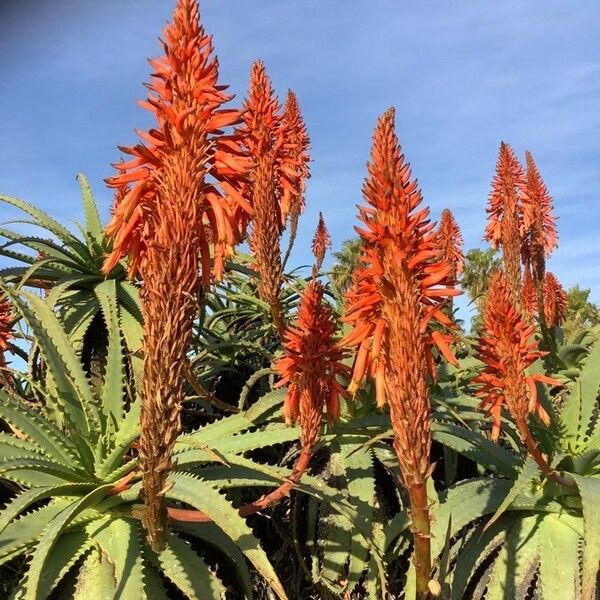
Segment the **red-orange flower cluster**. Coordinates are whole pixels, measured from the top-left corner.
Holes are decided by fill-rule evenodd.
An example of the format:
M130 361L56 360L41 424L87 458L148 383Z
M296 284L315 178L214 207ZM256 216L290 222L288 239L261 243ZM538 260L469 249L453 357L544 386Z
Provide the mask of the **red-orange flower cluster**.
M518 300L521 281L521 255L521 243L526 227L525 217L523 212L522 197L525 184L525 176L521 166L510 146L502 141L500 148L495 174L492 184L492 189L489 197L487 211L489 215L488 223L485 232L485 238L489 241L493 248L502 248L506 277L516 301Z
M541 176L531 153L527 150L526 155L527 172L526 177L526 184L523 191L522 201L523 207L523 217L526 228L522 246L523 261L527 267L534 264L536 259L536 253L540 253L542 258L549 257L552 251L558 244L558 237L556 225L556 218L553 213L553 200Z
M283 215L288 215L291 222L291 235L295 235L298 218L304 209L304 196L306 181L310 176L309 161L310 163L309 151L310 141L297 98L293 91L289 90L285 103L282 120L284 141L283 150L288 158L288 177L290 177L291 186L284 186L281 203Z
M312 251L316 261L314 267L314 272L318 273L322 266L327 249L331 248L332 244L331 238L327 229L322 213L320 211L319 215L319 219L316 231L312 243Z
M441 258L442 262L453 265L453 269L451 274L453 278L460 276L464 267L463 241L460 229L452 213L449 209L443 209L438 229L436 233L436 242L441 250Z
M547 326L552 327L561 325L565 321L568 304L568 300L566 292L561 284L554 274L546 271L544 281L544 305L546 322Z
M148 243L152 243L154 233L151 215L162 210L163 204L175 201L161 192L161 186L168 187L167 178L189 179L188 193L193 195L202 224L209 225L214 249L213 271L217 277L222 273L224 259L240 236L239 225L240 213L250 209L240 192L249 163L241 147L239 135L225 135L223 129L240 122L241 115L238 109L220 109L222 105L233 98L225 93L226 86L218 84L218 62L212 55L212 40L199 24L197 1L193 0L178 0L172 22L164 30L164 57L150 60L153 70L148 99L139 103L156 117L157 127L146 132L138 131L141 142L131 147L121 147L122 151L131 156L131 160L114 164L118 174L106 180L109 186L117 189L112 218L105 232L113 241L113 249L102 270L107 274L123 256L129 255L129 273L132 278L139 271ZM197 223L188 223L188 227L197 227L200 238L203 282L207 284L211 271L210 250L204 227Z
M340 343L347 347L358 346L349 392L355 393L367 372L375 379L378 405L382 406L385 401L384 383L385 375L385 362L379 358L387 330L392 325L382 309L387 298L398 306L406 307L398 316L422 342L422 355L402 355L400 368L410 371L416 368L415 362L425 358L432 374L434 370L431 348L436 347L450 362L455 363L455 358L449 347L453 335L428 327L433 319L451 329L454 325L442 309L445 299L461 294L453 286L452 276L453 264L441 261L433 230L434 224L428 220L429 209L420 207L422 199L416 180L412 179L409 166L404 159L394 131L394 113L391 109L381 117L375 130L371 161L368 166L369 176L363 187L363 193L368 206L359 206L360 218L366 228L356 228L363 241L361 265L354 273L353 284L346 295L346 313L343 320L354 328Z
M538 304L536 295L536 291L532 275L530 270L526 269L523 276L520 299L521 306L525 314L526 314L532 318L536 318L537 314L537 308Z
M552 385L558 382L546 376L537 374L531 375L527 374L527 368L545 353L538 350L538 342L533 340L534 326L526 321L523 315L515 305L509 285L502 271L497 271L492 277L489 288L483 315L484 322L478 345L478 356L485 365L483 371L473 379L473 383L482 385L474 394L482 400L481 405L486 408L492 419L492 437L495 441L500 434L502 406L506 406L517 423L526 427L527 414L535 412L545 424L549 424L549 416L539 401L535 382L547 383Z
M349 375L349 368L342 363L345 353L336 345L335 336L336 326L332 309L323 299L324 288L318 280L312 279L302 295L299 308L296 326L286 329L284 345L285 355L277 361L276 368L282 378L277 387L288 385L284 408L285 421L289 424L298 420L301 428L303 448L312 448L317 441L324 407L330 423L338 419L340 407L340 395L347 394L336 378L340 375Z

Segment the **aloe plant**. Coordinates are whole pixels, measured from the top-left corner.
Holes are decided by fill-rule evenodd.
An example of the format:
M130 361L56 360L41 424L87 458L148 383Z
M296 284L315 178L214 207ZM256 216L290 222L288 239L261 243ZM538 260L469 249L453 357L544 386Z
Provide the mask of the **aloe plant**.
M78 174L77 178L81 189L84 217L84 224L77 224L81 236L76 235L50 216L26 201L6 195L0 195L0 201L24 212L24 218L20 221L41 230L38 235L21 233L5 227L0 227L0 235L5 241L0 247L0 254L16 263L1 270L0 277L7 282L45 291L49 305L56 308L65 329L76 348L86 356L88 362L95 351L101 350L106 342L106 334L101 313L102 297L110 290L116 303L125 342L130 350L138 350L141 342L141 312L136 284L126 280L126 268L120 263L106 276L100 271L111 244L105 236L95 201L88 182L83 174ZM107 279L116 283L111 287L103 285Z

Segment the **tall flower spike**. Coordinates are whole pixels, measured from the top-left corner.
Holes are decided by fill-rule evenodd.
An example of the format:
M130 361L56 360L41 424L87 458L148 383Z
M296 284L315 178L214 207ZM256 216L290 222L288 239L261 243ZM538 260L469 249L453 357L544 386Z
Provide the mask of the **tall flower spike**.
M509 285L502 271L496 271L492 277L484 310L482 331L478 345L478 356L485 366L482 372L473 379L473 383L482 385L474 394L481 399L481 406L486 408L492 419L492 439L497 440L500 432L502 406L507 407L520 429L527 428L527 418L529 413L536 413L545 425L549 423L549 416L539 401L535 382L558 384L555 380L539 374L529 375L526 369L539 358L547 354L538 350L538 342L532 339L535 327L526 321L521 312L515 305Z
M544 281L544 300L546 324L549 328L561 325L565 321L568 304L568 297L563 287L554 274L546 271Z
M452 362L456 362L448 345L453 335L428 327L433 320L447 327L454 326L442 309L445 300L461 293L454 289L451 277L453 265L440 261L432 223L428 220L429 209L421 207L421 194L401 151L394 129L394 112L391 108L379 119L374 135L370 162L363 192L367 205L359 208L364 228L356 228L364 244L361 265L354 273L353 285L346 297L346 313L344 320L354 329L339 343L343 346L357 347L350 391L355 392L367 372L374 379L378 405L389 404L394 441L403 483L409 493L415 541L415 561L419 597L425 597L431 570L429 509L425 484L431 473L430 450L431 446L430 407L426 379L427 371L434 372L432 352L433 345Z
M321 270L327 249L331 248L332 244L331 238L327 229L322 213L320 211L319 215L319 219L316 231L312 243L312 251L316 261L313 270L313 277Z
M526 181L523 197L524 220L526 229L521 251L524 265L532 271L540 322L543 328L545 327L545 301L544 294L545 260L557 246L558 239L552 199L543 181L532 156L530 152L526 152L526 162L527 166Z
M249 91L245 105L244 124L237 130L243 137L245 145L253 163L249 179L248 191L253 211L249 243L256 260L256 267L260 276L258 290L260 299L269 304L276 329L282 337L285 330L285 325L280 296L283 279L283 269L281 257L280 240L285 220L281 205L282 189L282 182L286 181L287 163L283 150L284 140L279 104L263 63L258 61L252 65Z
M501 144L487 210L489 218L485 233L485 237L495 249L502 248L504 267L507 280L514 298L518 303L521 281L521 243L525 230L525 226L522 202L522 197L525 181L523 170L511 147L503 141Z
M334 338L336 327L332 309L323 299L324 288L318 280L312 279L302 294L295 327L287 327L284 344L284 356L276 362L276 368L281 377L278 387L288 385L284 406L284 415L287 424L300 421L302 448L312 450L318 439L322 415L325 409L330 424L339 418L340 402L339 397L347 394L337 379L338 375L349 375L349 368L342 363L344 352L337 346Z
M305 195L306 181L310 176L310 158L309 153L310 141L297 98L293 91L289 90L283 112L282 124L285 141L284 151L289 160L290 173L291 177L288 185L283 185L282 208L282 214L288 216L290 226L288 247L284 260L284 265L287 261L296 238L299 218L305 207Z
M220 108L230 98L218 82L218 64L212 53L212 41L200 25L197 0L178 0L171 23L164 30L164 57L150 61L153 71L149 97L141 105L152 112L157 122L156 128L138 134L143 141L133 147L121 149L134 158L115 164L118 174L106 181L117 190L117 200L107 232L113 240L113 251L104 265L106 273L127 253L130 257L130 275L134 276L139 269L142 279L141 297L144 320L144 357L141 418L140 461L143 474L143 491L146 508L144 520L149 542L157 550L163 548L167 539L167 510L163 494L172 465L171 455L180 427L180 404L183 399L183 377L199 285L198 265L200 260L203 284L208 285L212 271L219 277L226 256L232 249L240 229L235 220L246 203L239 194L248 166L237 135L224 135L223 129L240 121L240 111Z
M440 222L436 234L436 241L441 251L441 258L443 262L453 265L453 271L451 274L452 278L456 278L460 276L464 268L463 240L460 229L452 213L448 208L442 211Z

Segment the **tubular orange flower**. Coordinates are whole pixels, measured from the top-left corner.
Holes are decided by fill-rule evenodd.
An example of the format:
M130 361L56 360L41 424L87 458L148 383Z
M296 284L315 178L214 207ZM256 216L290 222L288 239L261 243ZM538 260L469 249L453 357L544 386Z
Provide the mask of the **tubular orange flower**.
M343 320L353 326L352 331L339 343L343 346L357 346L352 381L348 391L355 392L367 372L374 378L378 405L388 402L394 435L394 442L403 482L409 493L415 540L415 562L419 597L425 597L431 571L429 510L425 483L431 472L430 453L431 442L430 423L430 406L426 381L426 370L433 372L432 346L436 346L451 362L456 362L448 344L453 335L428 328L433 319L448 327L454 326L442 309L445 300L461 293L454 289L451 277L453 265L440 261L433 225L428 219L429 210L420 206L422 200L420 192L401 151L394 129L394 112L391 108L379 120L374 134L371 158L363 191L367 206L360 207L360 217L365 227L357 230L363 242L361 265L354 273L353 284L346 297L346 314Z
M248 166L237 135L223 135L224 128L240 121L240 111L220 108L229 98L217 81L218 65L212 54L212 41L200 25L197 0L178 0L172 21L164 31L164 57L150 61L153 71L149 98L140 104L154 113L158 127L139 134L143 142L122 150L133 157L131 161L116 163L118 174L106 181L116 190L116 204L107 232L113 239L113 251L103 267L106 273L126 254L130 254L130 276L140 272L143 280L141 294L144 317L144 358L139 453L143 476L143 491L146 508L144 520L149 542L157 551L165 546L168 533L164 488L172 465L171 455L180 427L180 404L183 398L183 378L193 319L197 309L197 294L200 283L198 269L199 257L203 284L208 285L212 271L219 277L226 256L239 236L238 209L248 205L239 194Z
M284 145L283 128L280 112L280 107L263 63L257 60L252 67L248 97L245 103L244 123L237 131L243 137L245 146L253 162L249 180L248 193L252 206L252 227L249 242L256 259L256 267L260 275L258 291L261 299L269 304L276 329L283 337L285 326L280 296L283 277L280 242L285 216L282 212L281 196L284 184L290 186L289 179L291 167L283 149Z
M553 327L561 325L565 321L568 304L568 300L566 292L561 284L554 274L546 271L544 281L544 299L546 323L548 327Z
M304 209L305 203L304 194L307 180L310 176L309 164L310 160L309 151L310 141L297 98L293 91L288 90L288 94L285 102L282 121L285 143L284 150L289 159L291 170L290 185L283 185L282 208L282 214L288 216L290 225L289 241L284 263L286 263L296 238L299 218Z
M523 196L523 207L526 230L521 249L523 261L526 267L531 269L537 300L537 308L541 325L545 329L545 303L544 292L545 260L557 245L556 219L553 214L553 208L552 199L541 177L531 153L527 151L526 156L527 169L526 184Z
M327 229L322 213L320 211L319 215L319 219L316 231L312 243L312 251L316 261L313 270L313 274L316 275L321 269L327 249L331 248L332 244L331 238Z
M525 181L523 170L511 147L503 141L501 144L487 210L489 217L488 224L485 231L485 238L489 241L493 248L502 248L505 272L514 298L518 303L521 281L520 257L521 243L525 230L525 226L522 202L522 197Z
M482 399L481 406L486 407L492 419L492 439L497 440L500 432L502 406L506 406L520 429L527 428L527 415L535 412L545 425L549 423L549 416L539 401L535 382L547 383L553 385L559 382L543 375L528 375L526 371L529 366L547 353L538 350L538 341L532 340L534 326L528 323L515 305L509 285L502 271L498 271L492 276L483 315L484 324L478 346L479 357L486 367L472 382L481 385L474 395Z
M523 277L520 299L522 310L523 308L524 313L533 319L537 316L537 297L532 275L530 269L526 267Z
M338 375L349 375L349 368L342 363L344 352L337 346L334 338L336 327L332 309L323 299L324 288L318 280L312 279L302 294L295 327L287 327L284 344L285 355L277 361L276 368L281 377L278 387L287 385L288 389L284 405L284 415L287 424L299 421L302 433L301 440L304 449L312 449L318 440L322 414L326 410L329 423L335 422L339 416L340 403L339 397L347 393L337 380Z
M147 84L150 94L140 105L151 112L157 120L157 127L146 132L138 131L141 141L133 147L120 147L123 152L134 158L116 163L117 175L107 179L107 184L116 190L112 219L106 229L107 234L113 241L113 249L102 270L107 274L123 256L130 255L129 275L133 278L140 269L149 242L154 236L153 218L163 210L165 204L176 202L176 198L165 195L165 172L174 168L175 159L185 162L177 167L190 170L177 173L180 179L187 177L193 188L199 221L211 226L214 249L214 272L217 277L222 273L224 259L230 252L238 237L239 208L248 211L250 206L240 193L250 163L242 149L240 135L225 135L222 130L241 121L239 109L221 109L222 105L234 97L225 93L226 86L218 85L218 61L212 55L212 38L206 35L199 23L197 0L178 0L172 22L164 31L164 57L150 60L153 70L151 83ZM210 258L209 244L201 229L199 233L203 270L203 281L207 285L210 275ZM197 182L192 177L197 173L204 174Z
M453 270L450 275L452 280L461 275L464 267L464 255L462 249L463 241L460 229L452 213L449 209L443 209L438 229L436 233L436 242L441 250L441 259L444 263L453 265Z

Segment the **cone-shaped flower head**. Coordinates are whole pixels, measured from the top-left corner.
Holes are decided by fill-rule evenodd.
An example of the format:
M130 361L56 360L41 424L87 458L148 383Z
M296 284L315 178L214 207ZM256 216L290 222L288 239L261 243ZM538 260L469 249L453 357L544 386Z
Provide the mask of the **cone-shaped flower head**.
M378 405L384 404L384 361L380 360L380 353L389 328L397 325L411 332L407 339L418 345L420 353L411 352L401 357L402 368L412 372L421 370L413 363L426 360L427 365L433 366L431 350L434 345L450 361L456 361L448 345L453 336L429 328L430 323L436 320L444 326L454 327L441 308L445 299L461 294L452 286L451 273L454 265L440 260L432 224L428 219L429 209L420 206L422 200L420 192L401 151L394 129L394 112L392 108L380 118L374 135L371 160L368 166L369 175L362 190L368 206L359 207L361 220L366 227L356 229L364 244L359 268L354 272L353 283L346 296L346 313L343 319L354 328L341 342L344 346L358 346L350 392L355 392L367 373L376 378ZM391 309L395 305L399 312L394 309L391 314L384 314L384 305Z
M316 231L312 243L312 251L315 258L314 272L318 273L321 269L327 249L331 248L332 242L324 220L323 214L320 211L319 215L319 219Z
M104 266L104 271L108 273L123 256L129 255L129 276L134 276L139 270L149 244L169 242L170 231L157 231L156 216L176 201L175 195L184 193L195 206L195 215L181 215L186 226L197 230L201 251L203 281L207 283L210 276L211 260L209 245L203 225L209 225L214 247L214 272L218 277L222 271L224 258L229 254L238 237L239 208L249 209L240 192L249 163L241 148L239 135L224 135L223 129L240 122L240 111L236 109L221 109L222 105L233 98L225 93L226 86L218 85L218 63L212 54L212 40L199 24L197 0L178 0L172 22L165 28L163 45L164 57L150 60L153 71L147 100L139 103L156 117L156 127L146 132L138 131L141 141L133 147L121 147L122 151L132 157L130 161L115 163L118 174L108 179L107 184L117 190L112 218L106 232L113 241L113 249ZM159 232L164 235L164 240L158 241Z
M310 141L297 98L292 90L288 90L288 94L284 106L282 120L282 135L285 141L282 150L287 159L284 166L285 172L282 181L282 196L281 203L283 216L289 215L293 235L297 226L298 218L304 209L305 203L304 197L306 181L310 176L310 170L309 166L310 160L309 151Z
M544 281L544 303L546 323L549 327L553 327L561 325L565 321L568 304L568 297L563 287L554 274L546 271Z
M452 328L452 323L442 310L444 300L458 294L450 279L453 265L441 262L432 223L428 220L429 209L421 207L421 194L401 151L394 129L394 112L391 108L379 120L374 134L372 151L363 193L367 205L359 208L364 227L357 230L364 243L361 265L354 273L353 285L347 294L344 320L354 328L339 344L357 348L350 391L354 393L367 373L375 379L377 404L389 403L396 446L405 483L409 486L422 484L429 473L430 425L426 375L427 368L433 371L432 347L436 346L450 361L456 362L448 344L453 336L428 327L433 319Z
M451 275L455 278L461 275L464 267L463 241L460 229L452 213L449 209L443 209L439 225L436 234L436 241L441 251L441 258L444 263L452 264L454 268Z
M525 181L523 170L511 147L503 141L501 144L487 209L489 216L488 222L485 232L485 237L495 249L502 248L505 274L514 298L518 301L521 279L520 271L521 245L525 229L522 201L522 197Z
M526 183L523 193L523 215L526 228L526 234L522 245L523 260L526 265L534 265L537 260L548 258L558 245L558 237L556 223L556 218L553 213L553 200L541 176L531 153L526 151Z
M280 296L283 279L283 270L281 258L280 239L285 221L281 203L283 183L288 181L286 174L290 169L288 158L283 151L285 142L280 106L263 63L257 60L252 66L249 90L245 104L244 123L237 131L243 137L245 147L253 163L246 192L252 207L252 224L249 243L256 260L256 268L260 275L258 290L261 300L269 304L276 329L282 336L285 328Z
M535 382L554 384L558 382L546 376L537 374L531 375L527 373L527 368L545 353L538 350L538 342L533 339L534 326L527 321L515 304L507 281L502 271L496 271L492 277L484 310L483 318L484 322L478 345L478 357L485 365L482 372L473 379L473 383L482 385L474 394L482 400L481 405L486 408L492 419L492 439L497 440L500 432L502 406L506 407L517 422L525 424L529 413L536 413L545 424L549 424L549 416L539 401Z
M276 368L282 378L278 386L288 385L284 408L285 421L289 424L298 420L301 428L303 448L312 448L318 439L322 415L326 411L330 423L338 419L340 407L340 395L347 394L337 379L338 375L349 375L349 368L342 363L345 354L336 344L335 336L336 326L332 310L323 298L324 288L318 280L312 279L302 294L296 324L286 330L284 345L284 356L276 362Z

